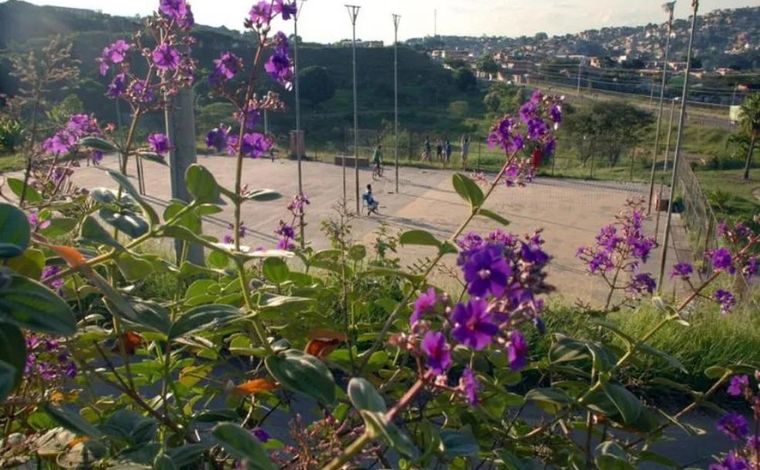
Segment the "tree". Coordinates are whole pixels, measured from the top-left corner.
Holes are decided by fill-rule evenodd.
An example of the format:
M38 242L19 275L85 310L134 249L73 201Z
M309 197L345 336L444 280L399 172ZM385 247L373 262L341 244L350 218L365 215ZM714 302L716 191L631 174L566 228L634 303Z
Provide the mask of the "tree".
M471 70L466 68L460 68L455 70L453 75L456 86L460 91L469 91L477 86L477 80L475 76Z
M743 177L745 180L749 180L749 173L754 150L757 143L757 139L760 134L760 93L754 93L745 100L741 107L740 125L742 130L749 139L749 148L747 152Z
M477 66L479 71L489 74L496 74L499 70L499 66L491 55L484 55L478 62Z
M300 74L300 93L303 98L308 101L313 108L317 108L322 103L326 102L334 96L336 89L336 85L327 69L321 66L312 66L304 69Z

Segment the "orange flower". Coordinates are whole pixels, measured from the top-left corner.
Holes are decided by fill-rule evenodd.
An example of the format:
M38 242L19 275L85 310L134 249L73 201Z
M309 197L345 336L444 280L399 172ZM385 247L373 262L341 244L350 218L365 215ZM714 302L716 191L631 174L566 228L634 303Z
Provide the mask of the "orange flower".
M250 395L255 394L261 392L270 391L276 388L276 384L270 380L261 378L257 379L253 379L243 383L234 388L234 393L240 395Z

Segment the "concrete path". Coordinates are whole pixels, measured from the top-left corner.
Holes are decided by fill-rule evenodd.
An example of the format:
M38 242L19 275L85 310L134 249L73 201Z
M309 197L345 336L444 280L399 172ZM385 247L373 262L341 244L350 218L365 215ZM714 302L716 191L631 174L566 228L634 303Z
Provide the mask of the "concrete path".
M510 220L510 231L520 234L543 228L547 251L554 257L551 263L549 282L558 288L558 294L569 301L601 299L607 291L598 279L591 279L584 273L582 263L574 256L578 246L592 243L599 228L611 222L628 199L645 196L646 188L635 184L541 178L524 188L498 187L486 206ZM360 170L361 191L370 182L381 205L380 216L354 218L351 222L354 240L369 247L374 243L376 230L384 223L397 232L415 229L428 230L442 239L451 235L467 215L468 208L451 187L452 171L400 168L400 194L394 194L393 171L386 171L386 177L378 181L372 181L370 170ZM250 188L271 188L285 195L287 199L263 203L249 202L243 208L243 220L250 231L245 243L253 247L273 247L277 240L274 231L281 219L290 220L286 208L289 196L297 193L297 163L289 161L245 160L243 182ZM337 203L342 199L343 183L341 167L326 163L303 162L304 190L312 202L308 208L306 237L315 250L330 246L320 230L321 221L338 216ZM168 167L145 161L147 198L160 209L170 197ZM89 189L100 186L116 187L115 182L106 176L103 170L116 167L116 158L107 158L101 167L88 167L77 170L74 179L78 185ZM207 167L223 186L234 187L234 160L224 157L199 157L199 163ZM204 226L204 232L220 237L231 232L232 206L226 206L223 212L207 219ZM430 248L404 246L398 253L404 265L433 254ZM498 223L478 217L469 228L484 234L498 227ZM354 171L351 167L347 173L348 209L355 210ZM659 249L655 251L645 269L656 274L659 259ZM436 279L443 287L456 285L454 280L439 272ZM444 265L454 266L455 257L446 258ZM647 227L651 234L655 223L649 220ZM683 231L676 217L677 233ZM674 240L686 240L685 236L675 236ZM680 257L689 251L677 250Z

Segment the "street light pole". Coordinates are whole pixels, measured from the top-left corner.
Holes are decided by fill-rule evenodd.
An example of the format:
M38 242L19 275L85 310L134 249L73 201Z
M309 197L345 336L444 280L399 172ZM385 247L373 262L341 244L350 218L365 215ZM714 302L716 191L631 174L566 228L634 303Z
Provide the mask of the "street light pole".
M582 56L579 60L578 74L577 81L577 95L580 96L581 83L581 79L582 67L584 59Z
M674 158L674 163L671 180L668 209L660 263L659 277L657 281L659 292L662 292L668 249L672 220L672 215L674 204L674 198L678 172L681 155L681 151L686 114L686 109L689 86L690 73L694 40L697 22L697 16L699 5L699 0L692 0L693 13L689 43L687 54L687 60L682 95Z
M670 45L670 38L672 33L675 1L663 4L663 9L668 15L668 31L665 45L663 66L658 115L654 148L652 156L652 161L650 177L649 193L647 214L651 214L654 192L654 185L655 179L657 158L659 150L659 143L664 101L664 95L666 83L668 61Z
M395 129L395 192L399 194L399 154L398 149L399 145L398 122L398 32L401 16L397 14L393 14L394 32L394 107Z
M301 0L301 3L298 8L294 17L294 73L295 77L294 82L296 117L296 150L298 178L298 195L303 198L302 150L301 143L300 96L299 73L298 48L299 39L298 32L298 22L305 0ZM300 211L299 219L300 239L301 249L305 248L305 229L304 212Z
M356 21L361 7L354 5L345 5L348 11L352 25L352 52L353 74L353 93L354 115L354 152L355 174L355 186L356 208L356 214L360 214L359 184L358 149L358 113L357 90L356 57Z
M665 156L663 168L663 177L661 180L659 185L656 212L657 212L655 230L655 242L658 241L660 221L661 211L659 205L663 195L664 177L667 173L670 148L672 139L673 123L675 112L675 105L679 98L674 98L671 103L670 116L669 121L668 134L665 152Z

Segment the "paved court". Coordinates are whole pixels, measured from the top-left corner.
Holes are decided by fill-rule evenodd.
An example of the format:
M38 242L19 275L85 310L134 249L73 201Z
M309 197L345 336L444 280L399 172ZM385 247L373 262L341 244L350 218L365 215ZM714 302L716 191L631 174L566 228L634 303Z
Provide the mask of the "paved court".
M606 294L599 280L593 280L584 274L582 263L574 257L576 250L580 245L591 243L600 226L611 222L628 199L643 196L647 190L642 185L541 178L524 188L498 187L486 206L512 221L509 231L522 234L542 227L547 241L546 249L554 258L551 264L549 282L557 287L560 294L568 301L596 299ZM383 180L373 182L370 169L359 171L362 188L368 183L373 183L376 196L381 202L380 216L356 218L352 221L354 241L371 245L374 240L374 232L383 221L395 230L425 229L442 238L448 237L459 225L467 214L468 208L451 187L452 172L409 168L400 168L400 193L394 194L393 170L389 167ZM290 220L286 208L290 195L297 193L296 162L246 159L243 182L251 188L270 188L287 195L286 199L270 202L249 202L243 208L243 219L249 229L246 245L272 247L277 241L274 231L280 219ZM320 221L337 216L335 205L343 196L343 181L341 167L326 163L304 162L304 190L311 201L307 217L307 240L317 249L328 248L328 243L320 232ZM165 205L170 195L168 168L151 162L145 162L146 186L150 201L159 206ZM115 158L107 158L100 168L82 168L75 173L75 181L82 187L115 186L114 182L104 174L103 169L116 167ZM207 167L223 186L234 187L234 160L228 157L199 157L199 163ZM203 230L219 237L229 232L228 226L232 219L232 206L226 206L224 212L206 220ZM433 253L425 247L405 247L399 252L404 264L409 265L416 259ZM347 171L348 208L355 208L353 167ZM470 229L485 233L498 226L496 222L477 218ZM656 250L646 268L656 273L659 254ZM453 281L439 274L437 280L442 285L453 285ZM650 221L646 225L652 233L655 222ZM446 264L453 265L455 258L449 257ZM679 256L689 255L687 251L679 250ZM677 232L675 240L686 239Z

